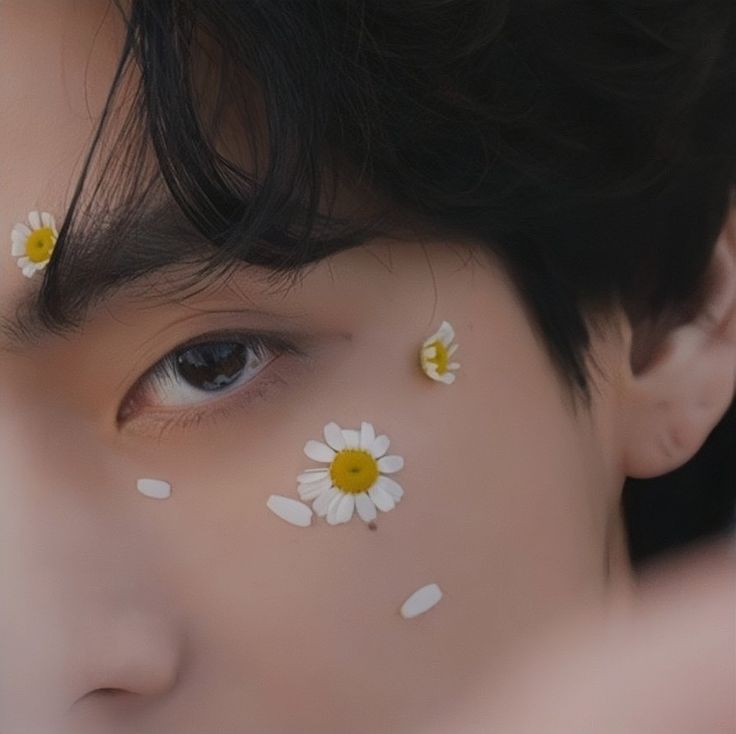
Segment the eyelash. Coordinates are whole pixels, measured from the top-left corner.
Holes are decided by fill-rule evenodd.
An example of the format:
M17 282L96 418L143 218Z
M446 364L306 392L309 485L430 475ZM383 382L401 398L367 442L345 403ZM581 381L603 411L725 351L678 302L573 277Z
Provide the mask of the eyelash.
M219 331L204 334L177 346L160 359L141 376L127 392L117 412L117 424L121 426L138 419L145 420L161 435L173 429L185 430L199 425L208 420L226 417L239 410L252 400L264 397L268 387L284 380L278 377L265 380L261 377L271 364L284 355L304 357L305 353L283 334L271 332L236 331ZM152 415L141 417L141 411L146 407L145 399L155 381L176 375L176 361L179 356L194 347L224 342L241 345L258 358L269 352L274 355L255 375L243 385L214 395L184 409L178 408L151 411Z

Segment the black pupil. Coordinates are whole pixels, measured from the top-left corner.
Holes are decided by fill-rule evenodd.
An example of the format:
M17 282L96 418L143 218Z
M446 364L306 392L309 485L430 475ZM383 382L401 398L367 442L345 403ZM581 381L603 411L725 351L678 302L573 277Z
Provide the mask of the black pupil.
M176 359L177 369L182 378L189 384L197 389L205 391L212 391L221 390L235 381L243 372L247 364L248 350L242 343L217 343L197 345L179 354Z

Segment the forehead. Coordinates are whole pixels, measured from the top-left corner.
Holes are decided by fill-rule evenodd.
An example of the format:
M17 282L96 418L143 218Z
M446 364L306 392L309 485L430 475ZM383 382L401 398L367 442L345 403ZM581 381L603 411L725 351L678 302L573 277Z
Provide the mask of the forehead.
M23 277L10 253L10 232L15 223L24 221L29 211L36 209L52 212L61 221L111 82L123 39L124 27L118 11L108 0L1 0L0 5L0 221L0 308L3 312L37 282Z

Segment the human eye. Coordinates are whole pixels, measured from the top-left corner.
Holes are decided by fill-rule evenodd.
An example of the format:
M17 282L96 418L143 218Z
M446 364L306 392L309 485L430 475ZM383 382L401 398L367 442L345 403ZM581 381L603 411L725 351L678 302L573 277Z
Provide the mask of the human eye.
M284 354L302 354L300 350L284 336L272 333L238 332L218 332L204 335L176 347L145 372L128 391L118 411L118 424L124 424L142 413L149 413L167 424L197 422L212 408L224 408L229 396L248 392L248 387L263 371Z

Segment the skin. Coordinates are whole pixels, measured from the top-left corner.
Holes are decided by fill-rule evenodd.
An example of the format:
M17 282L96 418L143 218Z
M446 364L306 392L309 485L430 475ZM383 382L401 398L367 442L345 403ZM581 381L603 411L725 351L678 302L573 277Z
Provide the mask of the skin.
M635 334L622 314L614 310L594 336L592 351L603 368L591 410L574 409L509 279L473 242L374 242L317 264L289 289L273 289L262 270L243 269L196 297L174 300L151 296L161 274L96 306L79 332L0 352L0 732L76 732L245 733L415 731L465 705L479 685L499 686L519 650L582 605L628 599L633 586L620 510L620 491L626 476L658 476L680 466L696 452L733 399L736 362L736 239L729 219L713 256L714 285L705 316L666 334L665 350L637 375L629 367ZM0 93L9 103L0 117L0 232L7 232L32 209L53 211L60 220L113 72L122 30L104 2L5 0L0 10ZM296 497L296 474L317 466L301 450L330 421L355 428L370 420L407 464L396 477L407 493L394 511L380 514L374 531L357 518L336 528L318 520L308 529L291 527L265 509L270 493ZM143 404L121 426L115 419L132 386L150 367L188 339L222 329L282 331L302 353L279 355L246 386L192 410ZM418 348L445 318L455 326L462 368L452 386L433 383L417 367ZM41 278L25 279L10 254L10 239L0 257L0 316L8 319ZM446 597L432 612L407 623L397 610L415 588L437 581ZM140 477L164 478L173 485L172 499L156 502L135 492Z

